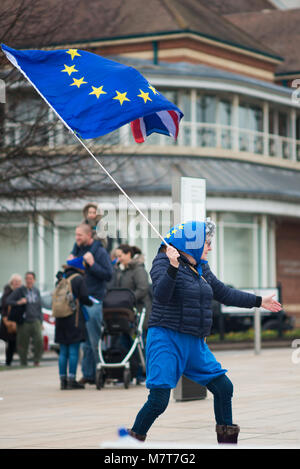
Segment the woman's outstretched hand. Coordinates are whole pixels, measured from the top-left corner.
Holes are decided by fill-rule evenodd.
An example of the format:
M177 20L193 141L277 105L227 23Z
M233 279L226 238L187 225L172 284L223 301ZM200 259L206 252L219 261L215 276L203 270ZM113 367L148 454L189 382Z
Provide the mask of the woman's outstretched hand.
M179 264L178 259L180 255L178 251L174 247L170 246L168 246L166 250L166 254L170 261L170 264L175 267L178 268Z
M262 297L262 300L261 307L268 310L272 312L278 312L282 310L282 306L279 302L274 299L274 294L268 296Z

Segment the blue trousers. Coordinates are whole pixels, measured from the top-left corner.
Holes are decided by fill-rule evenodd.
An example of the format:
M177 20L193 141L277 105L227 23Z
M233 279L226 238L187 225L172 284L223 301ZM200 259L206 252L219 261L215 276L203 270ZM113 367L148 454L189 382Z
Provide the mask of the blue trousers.
M91 380L95 379L96 367L99 361L98 344L100 339L102 318L102 302L89 307L85 306L86 311L87 310L89 317L88 321L86 323L87 335L87 339L83 345L83 349L82 372L84 377Z
M60 344L59 362L58 360L59 368L59 373L60 377L65 377L67 376L75 378L76 374L79 356L80 342L77 343L69 344L70 345ZM68 364L69 366L69 374L68 371Z
M169 401L171 389L169 388L152 388L149 393L148 400L137 415L132 430L138 434L142 435L146 435L148 431L154 422L167 408ZM232 406L231 404L233 392L233 387L232 383L227 376L224 374L209 382L206 386L209 391L214 395L214 410L216 423L220 425L232 425Z

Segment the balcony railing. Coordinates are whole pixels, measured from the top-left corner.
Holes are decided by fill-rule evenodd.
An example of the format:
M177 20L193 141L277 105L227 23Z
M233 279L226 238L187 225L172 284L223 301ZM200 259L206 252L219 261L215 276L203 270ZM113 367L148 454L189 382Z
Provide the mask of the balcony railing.
M288 137L225 125L213 123L196 123L182 122L177 142L172 138L157 134L153 134L146 140L146 145L159 145L163 146L170 145L177 145L185 147L190 147L213 148L243 152L291 160L300 161L300 140L296 140ZM52 148L63 145L70 145L76 143L72 134L68 132L60 122L54 124L50 124L48 134L46 124L41 125L37 133L30 141L29 145L44 145ZM106 136L92 140L93 144L130 145L134 143L129 126L126 126ZM32 124L23 124L7 123L5 134L5 145L10 146L18 145L29 132Z

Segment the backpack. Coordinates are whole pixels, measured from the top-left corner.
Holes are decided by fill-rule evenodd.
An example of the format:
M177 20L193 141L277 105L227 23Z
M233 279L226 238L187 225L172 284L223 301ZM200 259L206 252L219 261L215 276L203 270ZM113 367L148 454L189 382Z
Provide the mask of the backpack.
M64 318L69 316L76 312L78 308L77 305L79 300L75 300L72 291L71 280L81 274L74 274L67 278L62 277L57 284L53 293L52 300L52 315L56 318Z

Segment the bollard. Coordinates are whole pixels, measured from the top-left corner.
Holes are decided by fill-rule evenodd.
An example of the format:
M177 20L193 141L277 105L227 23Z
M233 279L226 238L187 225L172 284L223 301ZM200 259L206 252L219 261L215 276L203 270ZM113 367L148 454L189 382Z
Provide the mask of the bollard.
M261 319L260 308L255 308L254 319L254 342L255 347L254 347L256 356L257 355L260 354L261 350Z

